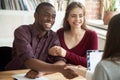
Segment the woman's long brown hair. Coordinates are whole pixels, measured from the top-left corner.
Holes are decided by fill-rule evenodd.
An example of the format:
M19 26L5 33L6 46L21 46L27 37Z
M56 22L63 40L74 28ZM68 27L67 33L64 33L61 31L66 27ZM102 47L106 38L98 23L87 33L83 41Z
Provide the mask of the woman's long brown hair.
M109 59L115 61L116 60L120 60L120 14L118 14L113 17L108 25L108 29L107 33L105 46L104 49L104 53L102 59L104 59L111 58Z

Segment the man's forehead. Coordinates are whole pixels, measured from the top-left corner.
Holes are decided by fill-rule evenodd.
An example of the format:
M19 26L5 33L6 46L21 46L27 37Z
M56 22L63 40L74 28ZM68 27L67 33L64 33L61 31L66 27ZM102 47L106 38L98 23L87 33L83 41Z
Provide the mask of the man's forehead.
M41 10L45 9L44 10L46 9L49 10L55 10L55 8L50 6L43 6Z
M56 13L56 12L54 7L46 6L44 7L39 11L48 13L51 12Z

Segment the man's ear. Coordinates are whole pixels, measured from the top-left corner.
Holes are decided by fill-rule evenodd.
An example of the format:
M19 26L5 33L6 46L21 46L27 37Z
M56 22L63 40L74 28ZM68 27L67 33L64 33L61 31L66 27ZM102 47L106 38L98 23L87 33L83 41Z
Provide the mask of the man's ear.
M35 12L34 15L35 20L38 20L38 13Z

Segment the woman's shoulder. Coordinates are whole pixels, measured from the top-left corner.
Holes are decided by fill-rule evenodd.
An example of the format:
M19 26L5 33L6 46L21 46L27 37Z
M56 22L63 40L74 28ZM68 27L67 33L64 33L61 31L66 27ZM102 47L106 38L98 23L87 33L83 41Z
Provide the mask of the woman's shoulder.
M57 30L58 35L59 34L64 32L64 30L65 29L61 28Z
M107 60L103 60L99 62L98 65L100 66L104 66L105 67L107 65L105 64L110 65L111 63L112 62Z
M107 60L101 60L103 61L99 62L98 66L101 67L102 67L106 70L110 69L117 68L119 67L120 70L120 62L119 63L119 64L114 63L113 61ZM110 66L111 66L111 67L110 68Z
M96 31L92 30L87 30L85 31L89 34L97 34Z
M86 30L85 36L89 38L97 38L97 33L95 31L91 30Z

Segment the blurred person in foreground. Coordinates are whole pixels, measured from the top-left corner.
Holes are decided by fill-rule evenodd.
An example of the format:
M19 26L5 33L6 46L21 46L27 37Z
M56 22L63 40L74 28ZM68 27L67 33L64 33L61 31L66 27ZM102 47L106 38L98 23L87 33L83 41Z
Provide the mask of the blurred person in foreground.
M107 35L106 37L106 41L104 49L104 51L102 59L97 65L93 76L93 80L120 80L120 14L116 14L118 15L113 16L108 25Z

